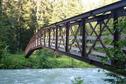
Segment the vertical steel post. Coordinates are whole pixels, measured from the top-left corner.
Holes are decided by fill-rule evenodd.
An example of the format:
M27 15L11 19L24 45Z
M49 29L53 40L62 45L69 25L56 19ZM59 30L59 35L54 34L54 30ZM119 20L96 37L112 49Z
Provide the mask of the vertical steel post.
M118 41L119 41L120 36L118 26L118 22L117 11L119 10L114 10L113 13L114 17L113 15L113 23L114 27L113 25L114 34L113 39L114 47L115 49L119 47ZM118 66L117 61L119 60L112 59L112 65ZM117 52L114 52L114 57L115 57Z
M37 48L39 44L39 33L37 33Z
M118 43L117 43L119 40L119 35L118 22L118 18L116 14L116 12L114 12L114 20L113 18L114 22L114 48L117 48L118 47Z
M48 46L50 49L50 29L48 29L49 38L48 42Z
M38 42L37 46L38 46L41 44L39 43L40 41L39 37L40 39L39 32L38 30L38 35L37 36Z
M82 31L81 30L82 38L82 51L81 56L84 57L86 56L86 34L85 21L86 20L82 19L79 24L80 27Z
M40 29L40 45L42 48L42 33Z
M55 44L55 48L57 51L58 45L58 25L56 25L56 35Z
M36 33L36 48L38 45L38 33Z
M45 34L46 34L46 30L44 30L44 46L45 48L45 39L46 35Z
M66 27L66 43L65 48L66 52L69 52L69 35L70 23L68 21L65 25Z

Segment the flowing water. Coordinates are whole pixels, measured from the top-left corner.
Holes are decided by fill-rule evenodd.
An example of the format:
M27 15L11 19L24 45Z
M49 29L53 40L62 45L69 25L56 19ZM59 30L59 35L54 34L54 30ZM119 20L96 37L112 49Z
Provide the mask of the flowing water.
M114 80L116 81L116 79L112 77L106 75L106 73L107 73L109 72L98 68L58 68L56 69L24 69L10 70L12 69L6 70L0 70L0 84L72 84L72 80L73 80L78 77L80 77L84 84L111 84L110 82L106 81L105 80L105 79Z

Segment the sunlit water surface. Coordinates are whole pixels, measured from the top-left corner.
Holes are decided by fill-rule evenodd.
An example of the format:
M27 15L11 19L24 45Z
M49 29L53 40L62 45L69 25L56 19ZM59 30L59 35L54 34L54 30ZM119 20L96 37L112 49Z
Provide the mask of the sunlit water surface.
M72 80L73 80L78 77L80 77L84 80L84 84L112 84L106 81L103 80L106 79L112 79L112 77L106 76L106 72L109 72L98 68L60 68L58 69L27 69L11 70L0 70L0 84L72 84Z

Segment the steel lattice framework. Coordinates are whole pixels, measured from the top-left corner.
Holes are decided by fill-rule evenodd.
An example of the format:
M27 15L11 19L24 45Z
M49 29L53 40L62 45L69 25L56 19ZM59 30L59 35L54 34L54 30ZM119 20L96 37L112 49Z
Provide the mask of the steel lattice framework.
M76 59L78 59L95 65L100 67L105 68L112 71L118 68L118 66L114 65L111 60L104 63L100 61L109 55L108 54L107 49L115 48L119 46L115 43L115 42L126 39L126 32L123 31L123 28L120 28L117 24L121 22L122 21L126 21L125 17L126 15L126 1L120 1L115 3L93 10L71 18L58 22L42 28L35 33L29 42L27 46L25 51L26 57L29 57L35 49L36 50L42 48L47 48L55 50L55 51L63 53ZM124 53L125 53L126 48L125 47L121 48ZM125 72L121 72L121 74L126 75L126 73ZM111 67L113 68L108 68Z

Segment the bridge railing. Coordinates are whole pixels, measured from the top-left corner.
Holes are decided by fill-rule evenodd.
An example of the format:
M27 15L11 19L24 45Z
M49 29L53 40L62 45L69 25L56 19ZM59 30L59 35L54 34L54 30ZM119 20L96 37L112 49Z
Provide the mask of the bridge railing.
M39 31L35 33L29 42L29 43L27 46L25 51L26 57L30 56L30 55L34 50L45 47L45 48L49 48L75 57L76 58L80 58L87 59L91 61L94 61L99 62L108 55L107 49L111 49L119 46L116 43L117 41L126 40L126 32L123 31L124 28L122 28L119 26L117 25L124 21L125 23L126 19L125 20L126 12L126 1L120 1L100 8L98 9L92 10L88 12L81 14L77 16L73 17L67 19L50 25L45 27L42 27ZM108 61L105 63L111 65L112 63L111 59L110 61ZM126 50L125 46L121 48L124 52Z

